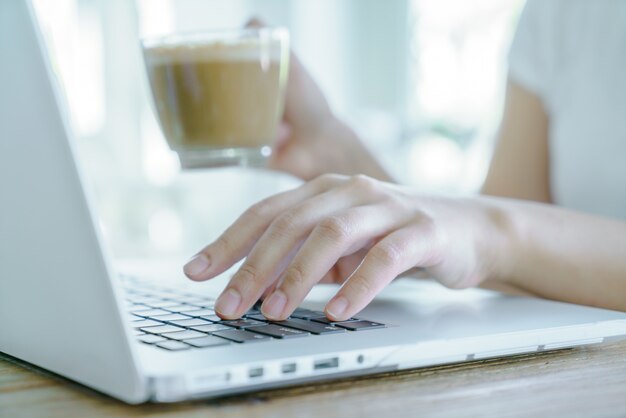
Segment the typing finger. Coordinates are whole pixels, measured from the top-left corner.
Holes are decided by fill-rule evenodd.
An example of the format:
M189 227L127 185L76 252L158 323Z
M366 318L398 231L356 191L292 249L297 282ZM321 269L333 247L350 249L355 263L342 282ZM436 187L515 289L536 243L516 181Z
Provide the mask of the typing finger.
M320 177L295 189L272 196L254 205L247 210L215 241L204 248L189 261L184 267L185 274L193 280L206 280L216 276L229 268L248 254L255 244L275 218L281 213L310 197L329 189L338 182L343 181L343 176L335 176L330 175Z
M339 321L348 319L360 311L388 284L397 276L407 270L417 265L428 265L433 263L435 258L440 255L436 246L437 239L433 239L433 228L426 222L394 231L371 248L361 264L327 305L325 311L328 317L333 320Z
M301 245L319 221L335 212L354 205L360 197L352 194L341 193L337 188L313 197L278 216L269 226L254 246L243 265L233 277L222 295L217 299L216 310L221 317L230 319L240 317L262 295L265 290L275 282Z
M354 253L370 242L372 237L384 235L397 228L403 221L396 211L388 205L381 204L353 207L324 218L317 224L289 265L285 270L283 277L277 288L264 302L262 306L262 313L271 320L285 320L301 302L315 284L319 282L331 269L341 257Z

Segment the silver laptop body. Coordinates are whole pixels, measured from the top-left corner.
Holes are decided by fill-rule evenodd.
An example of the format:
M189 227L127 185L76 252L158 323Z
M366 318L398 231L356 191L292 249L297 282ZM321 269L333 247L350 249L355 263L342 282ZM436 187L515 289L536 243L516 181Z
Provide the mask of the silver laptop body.
M403 278L387 288L359 317L385 324L383 328L290 339L267 339L262 342L226 345L173 352L138 341L126 310L125 294L100 238L82 180L57 88L29 2L24 0L0 1L0 351L132 404L148 401L168 402L221 395L325 379L569 347L597 343L626 336L626 314L530 298L513 297L482 290L452 291L433 283ZM187 282L179 272L179 266L175 266L168 287L203 297L216 293L229 277L201 284ZM312 310L321 310L335 289L322 285L314 290L303 306Z

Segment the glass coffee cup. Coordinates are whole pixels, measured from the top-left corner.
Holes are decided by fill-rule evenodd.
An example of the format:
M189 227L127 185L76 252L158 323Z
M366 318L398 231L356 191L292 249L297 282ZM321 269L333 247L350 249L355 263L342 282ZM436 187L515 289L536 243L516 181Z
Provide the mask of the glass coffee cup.
M262 166L271 153L283 109L284 95L288 72L289 48L289 34L285 28L247 28L237 30L197 32L142 40L143 53L155 107L162 131L171 149L178 153L182 169L239 165L244 166Z

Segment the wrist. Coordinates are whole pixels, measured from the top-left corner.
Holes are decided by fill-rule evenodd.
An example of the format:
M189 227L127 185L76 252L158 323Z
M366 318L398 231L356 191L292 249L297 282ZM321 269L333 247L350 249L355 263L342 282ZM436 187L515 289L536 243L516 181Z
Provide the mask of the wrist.
M517 285L514 282L516 268L515 267L517 257L520 253L520 241L515 212L508 207L507 202L497 198L480 198L484 201L485 215L485 224L481 230L483 231L480 245L481 251L481 257L484 261L486 269L486 280L501 282L511 285Z

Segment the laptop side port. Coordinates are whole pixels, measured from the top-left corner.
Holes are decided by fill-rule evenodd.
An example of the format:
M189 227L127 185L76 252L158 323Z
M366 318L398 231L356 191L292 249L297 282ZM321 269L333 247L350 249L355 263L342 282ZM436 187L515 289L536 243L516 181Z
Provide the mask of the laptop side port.
M332 358L331 358L315 360L313 366L314 370L323 370L327 369L338 368L339 364L339 359L338 357L334 357Z
M252 367L254 368L250 368L248 372L248 377L251 378L259 378L263 376L264 375L264 371L263 367Z
M285 363L281 366L281 370L283 374L291 374L296 372L297 370L297 364L295 363Z

